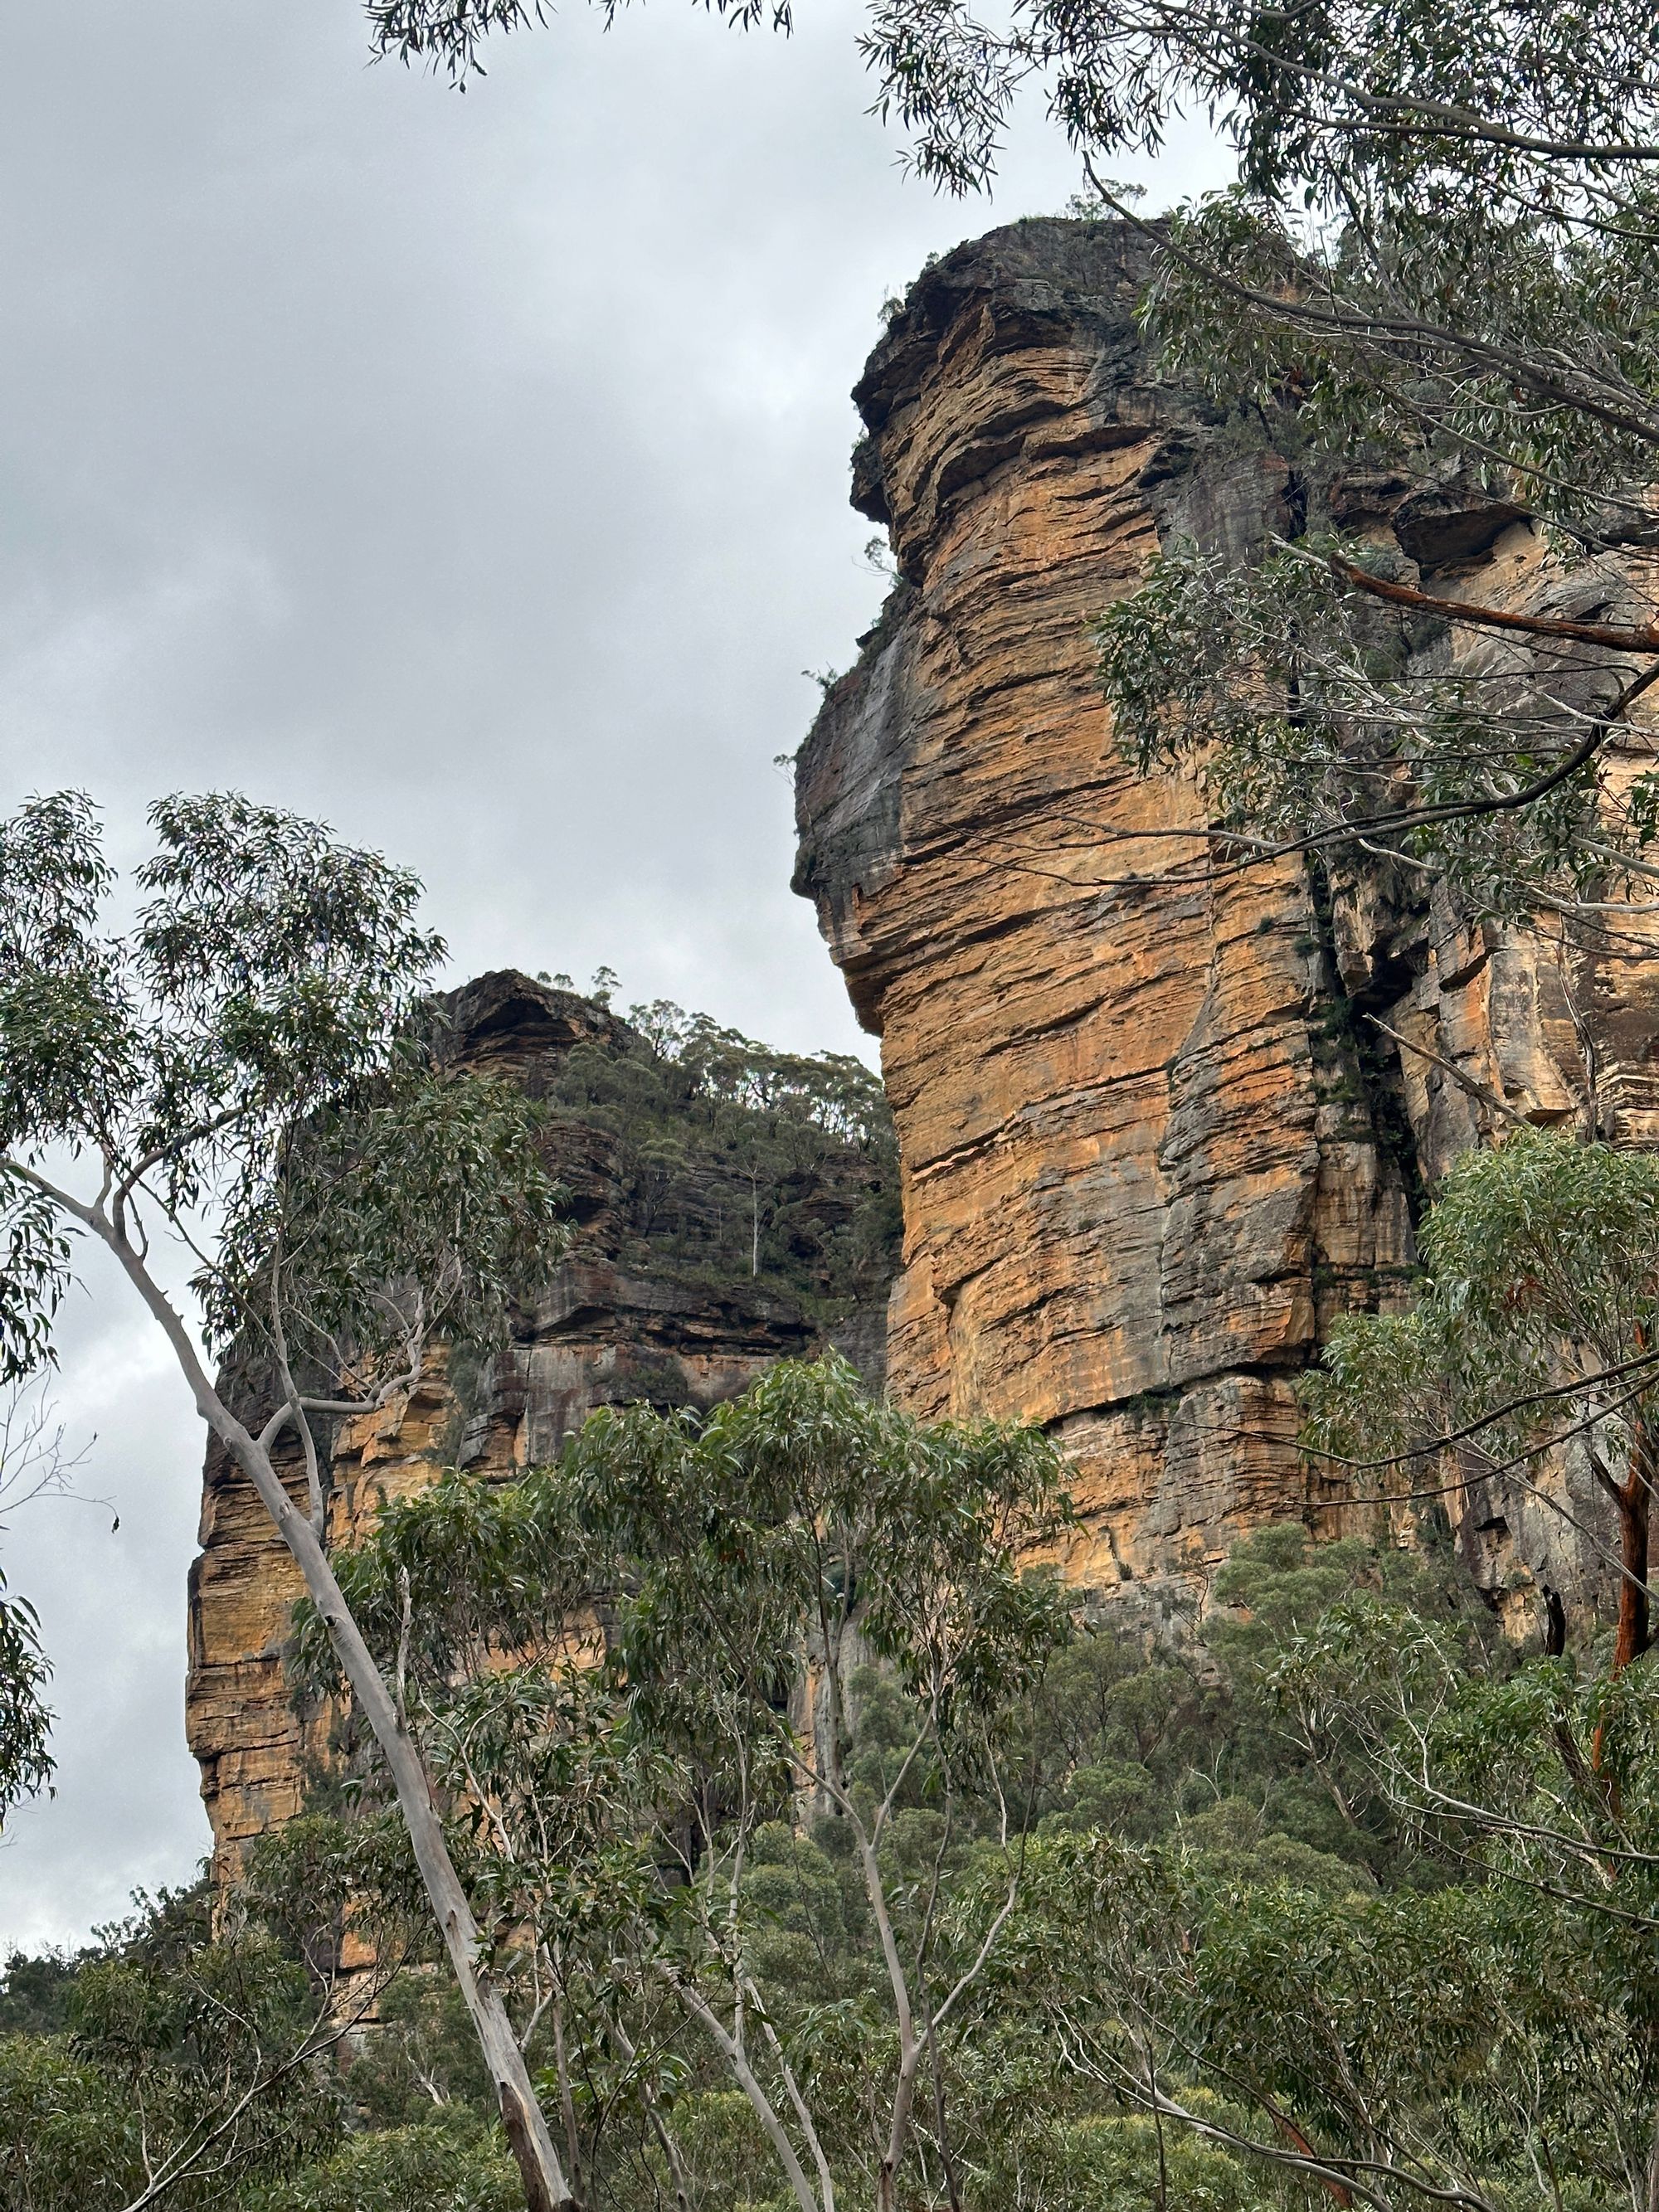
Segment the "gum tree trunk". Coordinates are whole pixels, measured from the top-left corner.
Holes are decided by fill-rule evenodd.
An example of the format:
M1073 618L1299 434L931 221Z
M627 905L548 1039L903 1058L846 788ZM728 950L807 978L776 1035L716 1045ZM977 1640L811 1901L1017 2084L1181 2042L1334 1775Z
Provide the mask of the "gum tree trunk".
M214 1423L251 1480L306 1581L308 1594L329 1631L357 1703L386 1759L425 1889L478 2040L531 2212L565 2212L574 2204L504 2005L479 1957L479 1930L448 1852L425 1766L349 1610L319 1540L307 1517L295 1508L268 1455L222 1407Z
M478 2040L530 2212L577 2212L504 2004L480 1958L480 1933L449 1855L425 1765L345 1600L317 1531L290 1498L268 1452L221 1400L178 1313L149 1275L139 1254L100 1210L68 1202L68 1209L107 1245L169 1340L202 1417L224 1443L248 1477L304 1578L308 1594L325 1622L356 1701L386 1759L422 1880Z
M1630 1462L1626 1476L1619 1491L1619 1521L1621 1573L1613 1671L1619 1672L1647 1650L1650 1642L1650 1606L1648 1590L1650 1520L1654 1478L1659 1465L1650 1417L1644 1408L1632 1422Z

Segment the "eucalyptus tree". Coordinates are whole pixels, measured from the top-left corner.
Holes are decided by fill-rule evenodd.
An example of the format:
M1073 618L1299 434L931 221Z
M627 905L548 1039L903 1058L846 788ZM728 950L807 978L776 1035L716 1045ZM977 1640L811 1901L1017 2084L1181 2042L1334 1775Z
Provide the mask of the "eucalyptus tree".
M1101 626L1103 684L1131 756L1199 766L1214 811L1211 853L1188 872L1235 872L1287 851L1328 852L1452 882L1466 905L1511 920L1551 907L1594 933L1609 892L1651 883L1656 787L1638 705L1659 674L1653 568L1659 520L1650 490L1659 469L1654 13L1644 4L1544 12L1481 0L1272 9L1188 3L1019 9L969 101L973 40L961 16L885 0L872 37L888 99L917 133L921 167L954 184L981 174L1016 88L1036 75L1087 165L1100 208L1140 228L1152 263L1141 313L1164 374L1203 392L1286 457L1286 512L1275 538L1244 561L1176 543ZM1498 604L1419 571L1410 530L1343 535L1338 503L1320 517L1320 479L1356 465L1394 472L1395 489L1485 502L1492 524L1529 523L1558 556L1538 572L1551 591ZM1152 147L1182 105L1199 104L1232 140L1238 183L1152 227L1095 167L1121 149Z
M1032 1842L1019 1904L978 2001L1093 2087L1344 2204L1460 2203L1476 2212L1619 2202L1647 2212L1659 2198L1659 2063L1652 1942L1659 1924L1659 1856L1650 1553L1659 1389L1659 1161L1559 1133L1526 1132L1454 1164L1421 1229L1422 1285L1409 1310L1340 1319L1304 1394L1308 1449L1347 1470L1357 1503L1412 1504L1428 1523L1453 1493L1520 1492L1565 1518L1618 1580L1618 1620L1609 1649L1583 1637L1571 1653L1553 1613L1540 1658L1364 1589L1288 1620L1252 1662L1281 1743L1322 1784L1355 1850L1350 1863L1294 1861L1241 1878L1194 1833L1142 1841L1070 1821ZM1598 1516L1554 1477L1569 1454L1586 1470L1607 1510ZM1225 1615L1210 1634L1226 1654Z
M0 1827L14 1806L49 1785L54 1767L50 1747L51 1713L45 1698L51 1670L41 1644L38 1616L28 1598L8 1590L3 1574L0 1572Z
M984 1995L1005 2033L1097 2096L1146 2113L1170 2139L1206 2140L1266 2180L1262 2202L1376 2208L1457 2204L1470 2212L1560 2212L1560 2207L1619 2204L1648 2212L1656 2080L1650 2028L1652 1919L1614 1941L1539 1887L1539 1873L1449 1883L1432 1860L1418 1862L1424 1886L1379 1893L1358 1874L1243 1881L1203 1848L1136 1844L1096 1829L1034 1838L1019 1908ZM1603 1837L1587 1847L1563 1835L1559 1858L1599 1848L1604 1867L1620 1848Z
M1025 1559L1064 1526L1059 1456L1037 1431L987 1424L922 1425L864 1395L846 1363L777 1364L744 1395L702 1417L635 1408L596 1413L571 1442L562 1465L503 1487L456 1476L388 1511L342 1573L366 1632L403 1683L406 1705L452 1808L457 1850L526 2027L551 2022L558 2093L579 2159L573 2072L618 2051L683 2197L684 2169L655 2084L682 2022L743 2094L799 2212L830 2212L853 2176L890 2212L915 2151L919 2099L936 2146L945 2128L940 2055L1015 1906L1024 1857L1004 1731L1069 1633L1072 1598ZM821 1962L776 1978L763 1964L779 1884L811 1883L818 1853L799 1832L812 1813L845 1840L870 1931L866 1978L841 1990ZM959 1911L946 1945L944 1910L971 1848L995 1893L976 1917ZM313 1622L299 1646L313 1681L329 1686L337 1665ZM896 1841L907 1809L927 1808L928 1849L911 1865ZM889 1727L854 1753L862 1705L886 1698Z
M1528 1133L1455 1163L1420 1232L1424 1280L1413 1304L1398 1314L1344 1316L1334 1326L1321 1368L1304 1385L1309 1447L1346 1467L1383 1497L1434 1496L1484 1481L1512 1486L1574 1524L1589 1553L1601 1553L1619 1586L1614 1671L1638 1658L1651 1644L1650 1534L1659 1452L1659 1159L1554 1133ZM1617 1528L1616 1548L1540 1479L1545 1458L1570 1449L1583 1456Z
M357 1711L381 1747L430 1908L472 2019L532 2212L567 2203L569 2192L449 1854L421 1753L344 1599L330 1557L327 1425L389 1407L419 1379L435 1339L489 1344L501 1333L512 1298L560 1249L556 1189L538 1156L536 1111L514 1088L455 1066L431 1023L429 990L442 942L416 922L417 882L377 855L338 843L324 827L230 794L166 798L149 810L156 850L137 870L138 911L125 933L103 920L114 880L87 799L65 793L32 799L0 827L0 1380L27 1376L52 1361L53 1324L82 1243L102 1246L171 1350L200 1413L260 1498L327 1627ZM167 1274L182 1252L206 1352ZM293 1495L276 1455L284 1437L297 1440L301 1495Z
M1229 1798L1212 1797L1225 1768L1200 1754L1152 1821L1124 1819L1085 1794L1031 1837L1021 1897L975 2001L969 2033L1147 2119L1170 2143L1197 2137L1260 2181L1263 2203L1390 2207L1458 2203L1477 2212L1618 2204L1648 2212L1659 2182L1659 2069L1654 1936L1659 1926L1659 1681L1649 1663L1615 1670L1595 1651L1540 1656L1504 1638L1434 1540L1414 1557L1351 1540L1314 1547L1299 1527L1279 1527L1243 1542L1216 1579L1207 1662L1261 1717L1260 1731L1226 1717L1227 1757L1255 1740Z

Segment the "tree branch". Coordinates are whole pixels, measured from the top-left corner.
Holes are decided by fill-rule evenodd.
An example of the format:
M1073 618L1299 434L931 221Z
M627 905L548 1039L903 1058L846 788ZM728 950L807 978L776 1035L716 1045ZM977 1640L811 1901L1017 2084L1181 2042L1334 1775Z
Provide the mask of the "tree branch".
M1431 1049L1413 1042L1372 1014L1366 1018L1400 1048L1432 1063L1449 1076L1465 1092L1493 1112L1525 1129L1534 1126L1525 1116L1449 1061Z
M1329 568L1339 580L1389 603L1436 615L1453 623L1516 632L1540 638L1558 638L1622 652L1659 653L1659 625L1647 624L1629 628L1572 619L1540 617L1438 597L1408 585L1382 579L1334 552L1328 556Z
M754 2074L738 2044L697 1990L677 1976L670 1976L670 1984L686 2009L705 2027L725 2055L750 2105L783 2165L801 2212L830 2212L830 2208L821 2206L774 2106Z

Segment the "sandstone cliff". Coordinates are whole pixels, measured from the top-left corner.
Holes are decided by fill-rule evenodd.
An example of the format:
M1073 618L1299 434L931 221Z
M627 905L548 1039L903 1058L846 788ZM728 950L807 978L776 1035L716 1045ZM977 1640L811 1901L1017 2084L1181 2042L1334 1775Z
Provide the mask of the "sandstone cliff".
M1398 1292L1424 1185L1507 1111L1548 1122L1590 1109L1629 1139L1653 1135L1659 988L1645 941L1568 957L1541 933L1478 928L1408 885L1330 880L1293 859L1215 884L1160 889L1146 879L1203 849L1178 833L1203 818L1196 790L1176 775L1136 775L1114 750L1088 627L1172 533L1230 550L1322 518L1389 533L1425 575L1456 574L1456 593L1582 613L1609 585L1560 569L1510 507L1451 489L1425 492L1371 465L1312 483L1152 376L1132 316L1146 249L1120 226L1042 220L993 233L923 272L854 392L867 432L854 457L854 505L890 530L899 580L854 669L834 688L798 759L799 872L861 1019L878 1036L900 1141L905 1248L889 1316L891 1387L916 1412L1034 1416L1073 1455L1084 1522L1069 1570L1101 1593L1149 1579L1163 1600L1196 1592L1239 1532L1273 1517L1330 1518L1336 1492L1297 1462L1292 1389L1336 1312ZM1504 1498L1471 1504L1459 1533L1494 1601L1528 1613L1533 1569L1583 1596L1598 1579L1596 1558L1542 1507ZM1576 1506L1600 1514L1583 1471L1566 1470ZM1365 1020L1373 1013L1418 1048L1402 1052Z
M628 1402L704 1407L740 1392L775 1358L811 1355L832 1341L878 1383L884 1355L880 1317L891 1267L889 1146L878 1125L861 1139L837 1115L836 1129L713 1095L688 1058L664 1051L597 1003L510 972L485 976L450 1001L456 1052L464 1063L508 1075L553 1108L550 1148L575 1232L570 1253L489 1375L451 1376L435 1356L421 1388L378 1417L343 1425L332 1442L331 1534L346 1542L385 1500L421 1488L446 1464L499 1474L546 1460L597 1406ZM222 1875L247 1842L298 1812L322 1739L307 1741L289 1701L281 1653L301 1580L251 1488L216 1442L207 1452L198 1557L191 1571L186 1717ZM250 1408L259 1396L255 1376L242 1383Z

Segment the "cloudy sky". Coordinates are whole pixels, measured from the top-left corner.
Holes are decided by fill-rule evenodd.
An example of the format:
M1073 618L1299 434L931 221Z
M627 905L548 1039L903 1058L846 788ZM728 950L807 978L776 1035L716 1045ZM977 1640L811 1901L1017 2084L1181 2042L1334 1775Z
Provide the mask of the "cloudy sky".
M493 52L489 76L463 95L394 66L370 67L354 0L65 0L11 21L0 92L0 757L3 801L72 783L95 794L118 861L142 857L145 801L166 790L233 786L317 815L418 869L459 976L495 966L620 973L624 999L668 994L782 1044L848 1048L859 1042L807 908L790 896L790 797L772 758L798 744L817 693L803 671L845 667L881 596L845 486L855 419L846 395L878 331L879 308L931 252L1017 214L1060 211L1079 183L1071 159L1036 115L1018 134L994 204L944 203L902 177L856 58L852 0L805 0L793 40L737 36L672 0L625 14L610 34L580 7ZM133 1885L188 1880L208 1840L181 1727L185 1573L193 1546L200 1438L178 1379L115 1285L94 1274L69 1316L58 1398L85 1489L111 1504L38 1503L3 1534L6 1571L38 1601L58 1670L59 1786L0 1843L0 1942L72 1941L123 1909ZM1215 157L1194 137L1162 165L1159 200L1214 179Z

